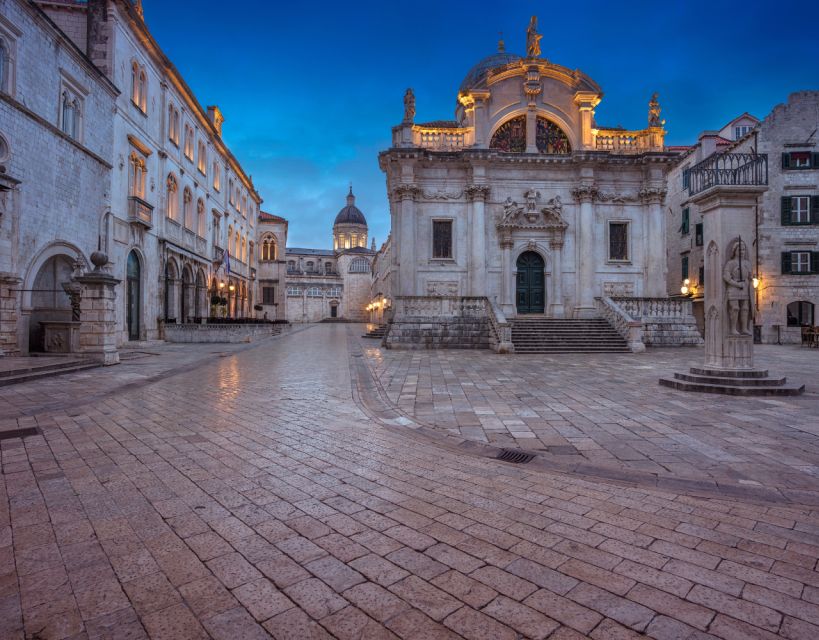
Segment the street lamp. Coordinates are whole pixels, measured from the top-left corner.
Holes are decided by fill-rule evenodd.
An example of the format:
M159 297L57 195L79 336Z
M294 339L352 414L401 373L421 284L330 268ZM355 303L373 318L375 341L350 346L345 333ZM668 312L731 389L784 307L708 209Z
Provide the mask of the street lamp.
M682 295L686 296L689 294L689 290L690 280L689 278L685 278L681 287L680 291Z

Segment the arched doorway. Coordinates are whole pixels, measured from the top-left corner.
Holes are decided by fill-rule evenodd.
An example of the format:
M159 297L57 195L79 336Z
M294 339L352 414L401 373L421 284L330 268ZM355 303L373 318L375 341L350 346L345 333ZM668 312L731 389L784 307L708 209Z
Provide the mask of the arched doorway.
M517 314L543 313L545 308L545 285L544 270L545 264L543 259L537 252L527 251L520 255L517 261L516 300Z
M128 256L126 272L127 318L128 340L139 340L141 327L140 324L141 300L141 267L139 259L135 251L131 251Z
M71 281L73 271L73 258L66 255L53 255L39 269L34 279L31 294L31 311L29 321L29 351L39 352L44 350L43 339L43 330L39 322L48 321L70 321L72 317L70 299L62 287L62 283Z

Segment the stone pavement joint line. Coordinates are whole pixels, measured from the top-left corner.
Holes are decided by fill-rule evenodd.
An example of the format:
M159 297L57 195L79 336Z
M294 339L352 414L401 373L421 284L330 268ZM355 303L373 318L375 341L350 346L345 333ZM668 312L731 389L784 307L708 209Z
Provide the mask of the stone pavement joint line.
M3 640L81 638L177 639L327 638L610 639L631 638L812 638L819 634L819 514L811 507L688 495L684 492L625 486L490 460L382 426L390 411L374 420L356 401L371 392L353 384L350 372L364 358L349 349L358 326L320 325L252 349L209 360L165 378L56 409L51 385L19 385L13 394L29 399L16 421L19 426L37 426L41 435L0 440L0 636ZM59 394L77 394L89 379L76 373L62 378ZM514 359L500 366L513 372Z

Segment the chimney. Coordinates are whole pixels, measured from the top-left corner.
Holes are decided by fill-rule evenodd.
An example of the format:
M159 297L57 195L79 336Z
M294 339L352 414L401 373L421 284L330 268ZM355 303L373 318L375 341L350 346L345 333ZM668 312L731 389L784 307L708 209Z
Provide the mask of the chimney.
M703 131L698 138L699 150L697 161L704 160L716 152L717 144L718 132L714 131Z
M213 105L207 107L208 116L216 131L221 138L222 134L222 126L224 121L224 117L221 111L218 106Z
M110 80L113 76L109 51L110 27L108 21L108 0L87 0L87 36L86 53L88 57Z

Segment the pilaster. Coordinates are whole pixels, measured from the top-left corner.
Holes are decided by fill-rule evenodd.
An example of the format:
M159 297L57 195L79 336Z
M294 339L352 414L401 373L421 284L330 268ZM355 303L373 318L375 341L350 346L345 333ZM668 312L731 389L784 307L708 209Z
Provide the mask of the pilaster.
M20 305L20 287L23 280L15 275L7 273L0 273L0 356L19 356L20 352L17 336L17 327Z
M578 225L578 247L577 264L578 282L577 300L574 315L579 318L593 317L597 316L594 300L594 273L595 269L593 240L594 234L594 216L593 203L598 194L598 190L591 178L584 178L572 192L575 199L580 205Z
M490 189L488 185L480 184L472 184L466 188L465 192L471 209L469 219L468 231L470 242L470 253L468 265L469 285L470 296L486 296L486 240L485 217L485 202L489 194Z
M117 348L116 297L116 287L121 281L101 269L108 261L107 255L95 251L90 258L96 266L93 272L75 278L83 287L80 305L80 351L105 365L119 364L119 354Z

